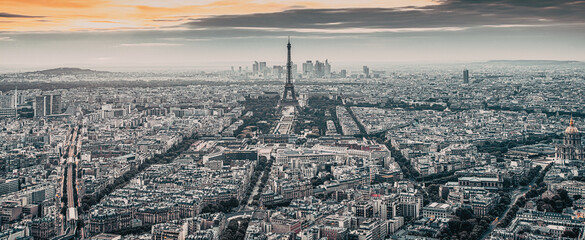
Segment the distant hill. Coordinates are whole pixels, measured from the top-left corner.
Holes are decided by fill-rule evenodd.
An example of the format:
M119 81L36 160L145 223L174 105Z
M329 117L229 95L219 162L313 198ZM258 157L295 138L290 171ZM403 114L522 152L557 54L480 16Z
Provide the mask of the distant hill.
M551 65L568 64L583 63L585 62L575 61L568 61L548 60L490 60L492 61L485 62L483 63L492 64L500 64L521 65Z
M32 72L29 73L33 74L54 75L73 75L92 74L97 74L108 73L110 72L102 71L97 71L89 69L73 68L56 68L54 69L50 69Z

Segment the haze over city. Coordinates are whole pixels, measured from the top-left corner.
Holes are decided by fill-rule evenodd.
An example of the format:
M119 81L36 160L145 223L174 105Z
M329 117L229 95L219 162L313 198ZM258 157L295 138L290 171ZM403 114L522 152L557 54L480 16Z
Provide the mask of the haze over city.
M503 240L585 240L585 147L582 134L585 118L585 0L342 0L338 1L284 0L83 0L1 0L0 5L0 240Z
M72 1L4 0L0 12L0 64L4 71L8 68L13 70L60 66L108 68L117 67L174 67L243 65L259 57L275 64L283 64L283 59L279 50L287 36L291 36L297 48L292 61L301 62L307 59L325 59L342 64L381 63L461 63L504 59L559 60L585 60L585 3L577 0L544 1L500 0L491 1L459 0L313 1L273 1L257 0L227 1L194 1L106 0Z

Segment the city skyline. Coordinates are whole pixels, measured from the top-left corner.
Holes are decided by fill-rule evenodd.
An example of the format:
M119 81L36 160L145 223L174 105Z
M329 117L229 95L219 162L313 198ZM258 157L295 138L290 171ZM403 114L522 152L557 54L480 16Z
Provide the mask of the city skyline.
M0 240L405 240L409 239L434 240L585 239L585 46L585 0L165 0L2 0L0 13Z
M61 66L105 68L120 67L171 67L243 65L259 59L284 65L285 61L280 54L281 45L289 34L298 48L292 60L299 63L309 59L328 59L332 62L360 65L364 62L377 63L463 63L505 59L552 60L585 60L585 47L581 44L585 38L585 20L581 13L585 10L583 1L534 1L528 2L516 0L478 1L453 0L443 1L368 1L358 4L348 1L214 1L196 2L174 1L162 3L154 1L88 1L81 3L70 1L54 1L50 3L34 1L10 1L5 2L0 18L0 49L3 53L0 63L0 68L13 70Z
M144 62L137 63L145 72L120 71L124 66L78 68L86 62L71 59L78 67L0 73L0 239L55 240L89 239L96 240L361 240L414 239L441 240L585 239L585 147L581 130L585 122L585 62L531 60L449 64L446 58L438 64L426 64L430 60L412 62L408 65L370 64L373 59L359 60L348 68L330 57L305 57L323 54L293 37L285 40L275 35L270 44L279 44L274 53L268 44L255 54L239 55L240 38L226 48L232 62L248 56L252 60L208 71L193 65L180 69L191 61L183 59L149 68ZM146 58L156 47L182 47L151 43L132 46L145 52L128 58ZM342 49L345 54L363 49L326 45L331 49ZM97 42L115 42L94 31ZM215 49L209 49L209 65L218 56ZM59 56L43 53L43 57L59 63ZM269 60L269 54L278 55L278 60ZM102 71L111 67L119 71Z

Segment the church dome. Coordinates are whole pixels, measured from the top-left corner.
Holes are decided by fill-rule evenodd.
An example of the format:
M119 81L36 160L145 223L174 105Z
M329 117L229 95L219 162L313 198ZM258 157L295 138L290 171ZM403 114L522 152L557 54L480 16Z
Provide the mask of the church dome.
M570 125L565 130L565 134L574 134L579 133L578 129L574 126L574 122L572 118L570 120Z

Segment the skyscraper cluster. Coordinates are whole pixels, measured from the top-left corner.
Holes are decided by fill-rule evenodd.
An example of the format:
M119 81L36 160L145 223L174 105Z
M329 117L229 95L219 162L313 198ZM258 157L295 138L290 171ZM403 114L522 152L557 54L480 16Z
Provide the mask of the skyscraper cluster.
M333 77L331 69L331 65L327 59L323 62L316 60L314 63L312 60L308 60L301 65L301 71L299 74L297 69L297 65L291 62L291 71L293 76L302 75L302 77L329 78ZM285 66L275 65L271 68L267 67L266 62L261 62L255 61L252 65L252 75L265 78L270 77L278 78L279 79L284 78L285 74Z
M303 75L306 77L315 77L319 78L328 77L326 78L331 77L331 66L326 58L325 62L321 62L318 60L315 61L315 65L311 60L306 61L303 65Z
M3 117L12 117L17 116L17 110L19 102L18 91L15 89L12 95L10 94L2 95L1 91L0 94L0 118Z
M34 112L34 116L37 117L43 117L52 115L61 114L61 95L55 94L45 94L47 95L37 96L35 99L33 106Z
M285 66L279 65L275 65L271 68L267 66L266 62L261 62L255 61L252 66L252 75L255 76L266 78L271 76L272 77L280 79L283 78L285 70ZM292 63L291 67L291 71L295 74L296 74L297 65Z
M370 70L368 66L363 66L363 73L366 78L369 78L370 76Z

